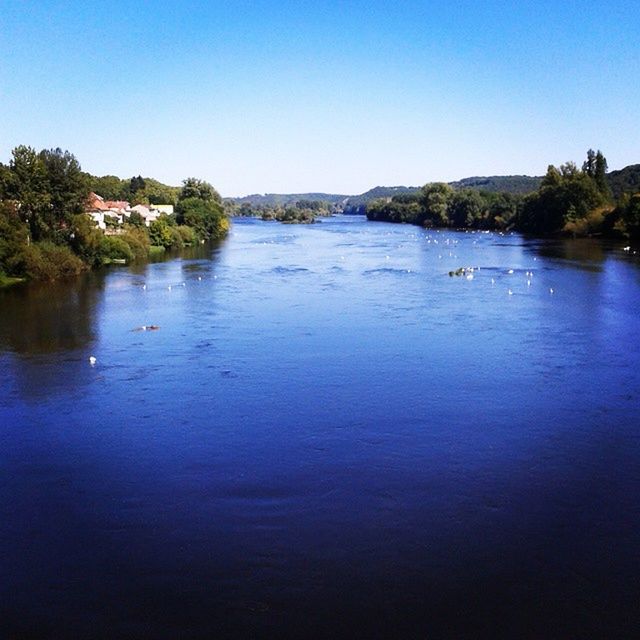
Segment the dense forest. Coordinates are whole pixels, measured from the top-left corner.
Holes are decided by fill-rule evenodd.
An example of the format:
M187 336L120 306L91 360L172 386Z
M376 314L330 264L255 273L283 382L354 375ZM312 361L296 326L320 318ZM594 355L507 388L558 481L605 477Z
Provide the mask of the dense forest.
M230 228L220 196L209 183L193 178L185 179L181 188L169 187L154 180L138 176L125 181L110 175L100 178L84 173L74 155L60 149L46 149L38 152L27 145L14 148L9 165L0 164L0 285L25 279L48 280L78 274L84 270L115 261L127 262L146 259L155 248L156 252L223 237ZM93 191L109 199L127 200L136 203L175 204L174 215L162 215L147 226L139 216L131 215L122 227L107 233L101 230L86 213L89 194Z
M515 230L534 235L544 235L564 233L576 236L589 236L606 235L639 239L640 233L640 185L633 180L633 173L628 168L614 175L615 185L625 185L624 180L619 179L620 173L630 186L618 188L615 197L607 171L607 162L602 152L590 150L580 170L572 161L557 167L550 164L536 191L526 195L465 188L456 190L450 183L430 183L413 193L400 194L388 199L377 200L365 206L367 217L371 220L409 223L430 227L438 227Z

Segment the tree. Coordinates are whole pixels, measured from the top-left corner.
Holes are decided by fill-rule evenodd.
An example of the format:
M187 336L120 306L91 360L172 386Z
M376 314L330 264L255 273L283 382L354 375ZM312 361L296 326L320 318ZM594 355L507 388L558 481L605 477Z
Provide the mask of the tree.
M447 226L449 221L448 216L448 209L449 203L454 193L452 187L445 183L433 183L424 186L421 191L420 198L420 203L422 207L422 224L429 226Z
M449 207L448 214L449 219L452 225L457 228L479 226L484 208L483 200L477 191L467 190L462 190L457 192L452 196Z
M598 150L595 160L595 165L593 177L599 191L607 200L611 200L611 192L606 175L608 167L607 162L600 150Z
M596 171L596 154L592 148L587 151L587 158L582 167L583 172L592 177L595 177Z
M79 163L73 154L56 147L55 149L41 151L39 155L44 168L45 176L44 187L49 200L49 208L42 216L42 221L47 237L59 242L61 240L60 235L70 233L72 217L83 212L89 191L89 187Z
M184 200L194 198L206 201L212 201L221 204L222 200L218 192L214 189L212 185L205 181L195 178L190 177L183 181L183 186L179 195L179 200Z
M11 177L6 186L6 194L9 199L16 200L19 204L19 210L20 218L28 225L32 239L37 240L45 234L41 220L42 215L46 213L49 205L49 200L45 190L45 170L41 159L34 149L28 146L20 145L12 150L12 158L9 165Z
M523 231L539 235L560 232L569 221L574 221L579 218L584 218L588 213L604 204L605 200L602 194L598 189L594 178L582 171L578 170L574 163L569 162L561 166L559 170L550 165L538 191L526 197L518 222L518 228Z
M130 179L129 189L133 197L138 191L142 191L145 189L146 185L145 179L140 176L135 177L135 176Z
M224 237L228 231L229 225L228 219L225 215L221 204L215 201L193 197L180 200L176 208L176 220L178 224L190 226L194 228L198 236L202 239L218 239Z

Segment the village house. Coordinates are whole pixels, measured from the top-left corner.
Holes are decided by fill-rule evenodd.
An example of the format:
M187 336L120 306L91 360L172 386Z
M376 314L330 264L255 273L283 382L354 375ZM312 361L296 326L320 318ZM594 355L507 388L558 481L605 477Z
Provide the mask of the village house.
M88 199L85 211L92 219L101 230L106 231L108 222L113 228L113 222L117 225L121 225L135 212L139 214L147 227L162 215L173 215L174 211L173 205L150 205L148 206L140 204L131 207L129 202L125 201L109 200L105 201L102 197L95 193L91 192Z

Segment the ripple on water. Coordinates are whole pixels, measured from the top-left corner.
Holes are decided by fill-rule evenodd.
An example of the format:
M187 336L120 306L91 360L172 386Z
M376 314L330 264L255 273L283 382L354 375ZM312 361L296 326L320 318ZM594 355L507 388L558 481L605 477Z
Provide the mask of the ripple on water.
M306 268L302 267L290 267L278 266L273 268L268 272L283 275L297 274L301 273L310 272L310 270Z
M411 274L415 272L410 269L403 269L387 267L372 269L363 271L363 275L368 276L384 275L405 276Z

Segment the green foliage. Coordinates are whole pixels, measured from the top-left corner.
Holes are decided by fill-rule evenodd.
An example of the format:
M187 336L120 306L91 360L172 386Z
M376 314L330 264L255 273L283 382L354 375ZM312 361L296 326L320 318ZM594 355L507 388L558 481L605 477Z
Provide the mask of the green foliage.
M72 217L72 233L70 239L70 245L73 250L84 262L90 266L94 266L100 264L101 260L101 242L104 235L102 231L96 227L93 221L83 214L78 214Z
M448 208L453 196L453 189L448 184L442 183L432 183L423 187L419 197L419 201L422 207L422 223L426 226L445 226L449 223L448 212Z
M162 216L150 223L149 230L149 237L152 245L161 246L165 247L165 249L176 247L176 237L174 234L174 228L169 223L166 216ZM178 241L181 242L179 233L178 235Z
M221 238L228 232L229 222L223 211L220 196L209 183L192 178L185 180L182 189L167 186L153 179L136 176L126 181L113 176L96 177L82 172L74 155L60 149L43 150L39 153L27 145L14 148L9 166L0 164L0 273L4 283L9 278L27 278L49 280L76 274L86 268L114 260L145 260L155 251L192 245L200 239ZM175 217L163 215L147 228L141 214L133 212L124 227L115 217L104 216L108 231L118 235L105 235L84 212L90 190L109 200L123 200L159 204L176 204L180 195L181 226L177 226Z
M228 220L224 213L221 203L211 199L202 199L195 197L190 197L179 200L176 210L176 219L179 224L188 226L193 228L198 237L202 239L219 239L225 236L229 228Z
M128 224L138 227L145 227L145 221L141 214L137 211L133 211L128 218Z
M22 276L24 273L21 267L23 253L28 245L29 235L29 230L27 225L20 218L18 214L17 205L12 202L0 202L0 271L9 276Z
M180 187L175 187L169 186L151 178L146 178L144 191L149 202L155 204L176 205L180 191Z
M223 210L228 214L246 217L259 217L265 220L276 220L285 223L313 223L318 216L329 216L333 211L333 206L329 202L316 200L300 199L291 204L284 206L278 205L252 204L248 202L244 202L239 205L229 205L227 200L223 205Z
M132 249L124 239L117 236L104 236L101 241L100 250L103 262L107 263L114 260L125 260L129 262L133 260L134 256Z
M624 193L632 194L640 192L640 163L634 165L630 165L620 170L614 170L607 174L607 181L610 187L614 197L618 198L622 197Z
M21 270L28 278L36 280L54 280L74 276L86 269L85 265L79 257L75 255L69 247L57 245L48 240L28 245L23 251L21 257Z
M542 178L523 175L472 177L449 183L455 189L474 189L483 192L488 192L516 195L522 195L533 192L539 188Z
M125 226L125 233L118 237L126 242L133 254L133 261L139 262L146 260L150 253L150 242L149 235L145 227Z
M176 232L180 235L182 246L191 246L197 243L197 238L194 228L184 225L180 225L175 228Z
M611 199L611 190L607 180L607 162L600 150L595 153L593 149L589 149L587 153L587 158L582 166L582 172L592 178L601 194L607 199Z
M90 191L94 192L102 197L106 200L128 200L130 196L127 182L115 176L109 175L100 177L92 176L89 174L85 174Z
M146 186L145 179L140 176L130 178L129 190L132 195L136 194L139 191L144 191Z
M48 239L59 243L68 241L72 216L82 212L90 189L78 162L73 155L60 149L44 150L39 153L27 146L18 146L13 151L8 174L3 177L5 197L20 202L20 216L29 226L31 239L35 241Z
M450 201L447 212L447 216L451 225L457 228L472 227L476 226L476 222L481 219L484 208L484 202L480 194L476 191L466 189L457 192L453 195Z
M198 199L209 202L210 201L222 205L222 200L218 192L214 189L212 185L205 181L192 177L184 180L182 188L179 195L179 201L191 199Z
M106 176L98 177L84 174L90 189L101 196L106 200L124 200L134 204L162 204L175 205L180 191L180 187L173 187L162 183L152 178L134 177L129 180L123 180L115 176Z
M619 208L624 233L633 239L636 240L640 239L640 192L624 199Z
M518 228L524 232L540 235L557 233L563 230L568 222L574 223L569 227L576 230L575 222L579 219L585 218L590 212L606 203L606 197L600 190L595 178L585 171L578 170L574 163L567 163L559 168L550 165L539 190L526 198L518 222ZM593 161L594 173L596 160L589 157L585 164L590 172L590 165Z

